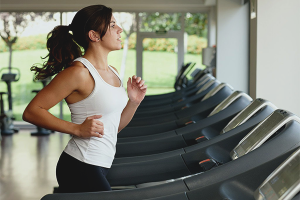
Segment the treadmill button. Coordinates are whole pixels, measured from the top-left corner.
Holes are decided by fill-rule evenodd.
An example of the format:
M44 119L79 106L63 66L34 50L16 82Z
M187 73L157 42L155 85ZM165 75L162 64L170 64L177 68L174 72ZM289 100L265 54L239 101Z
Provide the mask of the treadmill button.
M189 107L185 106L180 109L183 110Z
M201 136L195 139L197 143L199 143L207 140L208 139L204 136Z
M205 160L204 160L200 162L199 163L200 167L204 170L202 171L206 171L218 166L218 163L212 159L207 159Z
M184 124L186 127L187 125L197 123L194 121L189 121Z

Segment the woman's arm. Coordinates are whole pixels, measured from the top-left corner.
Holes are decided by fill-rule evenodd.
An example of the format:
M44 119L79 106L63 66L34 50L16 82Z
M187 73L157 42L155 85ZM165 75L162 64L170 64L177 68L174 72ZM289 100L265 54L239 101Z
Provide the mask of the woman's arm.
M66 121L59 119L47 111L54 106L62 100L67 97L74 92L80 91L84 85L83 83L89 78L87 74L85 69L79 66L74 66L68 68L57 74L55 78L44 88L36 95L26 108L23 114L23 120L44 128L57 131L74 135L81 137L92 137L90 136L102 137L103 131L103 123L96 119L102 117L99 115L89 117L81 124L76 124Z
M133 76L131 81L131 78L128 79L127 86L127 90L129 99L127 104L122 113L121 116L118 132L119 132L128 125L136 111L141 102L144 98L146 93L147 87L148 86L144 85L144 80L143 80L139 77Z

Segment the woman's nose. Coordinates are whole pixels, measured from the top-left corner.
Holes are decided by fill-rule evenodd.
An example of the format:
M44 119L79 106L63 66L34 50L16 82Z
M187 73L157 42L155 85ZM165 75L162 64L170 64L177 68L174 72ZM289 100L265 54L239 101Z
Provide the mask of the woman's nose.
M123 29L119 26L118 25L119 29L119 32L122 33L123 31Z

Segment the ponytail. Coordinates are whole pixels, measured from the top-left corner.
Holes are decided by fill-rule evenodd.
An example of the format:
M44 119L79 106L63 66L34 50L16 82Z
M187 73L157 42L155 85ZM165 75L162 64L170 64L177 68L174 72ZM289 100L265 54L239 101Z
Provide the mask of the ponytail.
M58 26L53 29L47 36L47 48L49 52L47 56L42 59L49 59L43 63L41 69L35 65L31 67L31 71L35 71L35 79L41 80L54 75L58 73L66 68L70 66L74 59L83 55L83 51L86 51L89 45L90 40L87 33L91 30L98 32L101 40L106 33L109 26L112 14L112 9L103 5L92 5L87 7L86 7L77 12L69 26ZM68 33L71 29L72 34Z
M83 55L83 53L81 49L73 39L73 35L69 33L70 26L60 26L55 27L47 36L47 48L49 52L47 56L42 59L49 59L44 62L41 68L34 65L31 67L31 71L35 71L35 80L41 80L50 77L58 73L64 69L70 66L74 59Z

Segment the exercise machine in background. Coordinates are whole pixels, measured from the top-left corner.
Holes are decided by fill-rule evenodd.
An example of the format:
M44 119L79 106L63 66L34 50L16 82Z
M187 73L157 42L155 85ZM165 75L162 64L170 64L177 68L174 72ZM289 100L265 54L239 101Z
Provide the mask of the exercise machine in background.
M13 122L14 118L13 115L12 92L11 83L19 81L20 77L20 70L17 68L10 67L12 68L3 68L0 70L1 80L2 81L6 83L7 87L7 92L0 92L1 115L0 120L1 118L1 134L4 135L11 135L18 132L18 129L14 127ZM6 111L5 113L3 95L7 93L8 105L8 111Z

